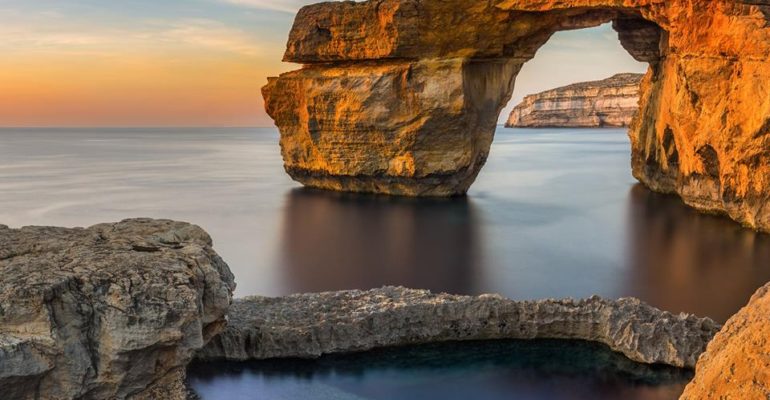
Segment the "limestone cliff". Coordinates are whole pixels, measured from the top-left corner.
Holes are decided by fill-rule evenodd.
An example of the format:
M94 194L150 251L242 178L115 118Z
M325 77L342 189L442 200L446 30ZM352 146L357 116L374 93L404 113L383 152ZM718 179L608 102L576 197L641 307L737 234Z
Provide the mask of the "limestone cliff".
M304 64L301 69L270 79L263 91L267 111L281 131L281 147L287 173L305 185L329 189L414 196L445 196L466 193L487 159L501 109L509 101L518 71L556 31L590 27L612 21L622 46L636 59L651 64L641 86L640 111L630 128L633 175L655 191L679 194L690 205L705 211L723 213L746 225L770 231L770 93L770 2L757 0L372 0L364 2L328 2L301 8L292 27L284 60Z
M0 398L21 400L122 399L142 400L159 399L184 399L187 395L183 380L186 366L195 352L224 328L225 316L235 284L228 267L212 249L210 237L199 227L185 223L161 220L138 219L77 229L46 227L31 227L13 229L0 225Z
M692 368L708 342L719 328L712 320L684 314L676 315L658 310L635 299L606 300L596 297L584 300L512 301L497 295L485 295L478 297L435 294L425 290L414 290L397 287L386 287L368 291L349 291L294 295L281 298L252 297L235 301L229 315L230 322L225 332L212 340L197 356L204 360L240 360L297 357L317 357L324 354L360 351L381 347L447 341L497 339L578 339L602 343L638 362L653 364L658 363Z
M732 399L770 399L770 358L768 354L770 343L770 284L757 291L746 307L730 319L724 327L709 344L706 351L700 358L697 364L695 378L687 387L681 398L683 400Z
M628 127L639 109L639 89L643 74L618 74L607 79L596 81L578 83L527 96L512 110L505 127Z

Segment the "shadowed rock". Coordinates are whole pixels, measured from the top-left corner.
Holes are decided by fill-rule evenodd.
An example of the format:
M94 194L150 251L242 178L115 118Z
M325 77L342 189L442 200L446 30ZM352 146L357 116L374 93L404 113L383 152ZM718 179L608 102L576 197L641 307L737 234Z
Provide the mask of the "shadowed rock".
M692 368L708 342L720 327L711 320L683 314L676 315L653 308L635 299L607 300L596 297L585 300L549 300L516 302L492 294L475 297L433 294L429 291L390 287L368 291L348 291L297 295L279 298L251 297L235 301L229 314L229 324L225 332L213 339L196 357L202 360L246 360L293 357L310 358L332 353L357 352L381 347L449 341L499 339L577 339L601 343L637 362Z
M224 319L235 285L228 267L212 249L210 237L199 227L185 223L162 220L136 219L84 228L29 227L13 229L0 225L0 397L7 399L181 399L187 396L183 381L186 366L195 352L224 328Z

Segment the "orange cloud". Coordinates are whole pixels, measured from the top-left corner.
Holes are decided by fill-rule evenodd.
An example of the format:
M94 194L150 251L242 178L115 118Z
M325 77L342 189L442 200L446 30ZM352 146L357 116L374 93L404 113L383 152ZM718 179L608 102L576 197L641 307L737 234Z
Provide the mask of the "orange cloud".
M0 63L0 126L271 126L272 122L264 113L260 89L266 82L266 77L291 68L280 63L281 48L276 45L265 46L248 33L213 20L197 19L183 19L171 21L143 21L141 26L126 28L103 26L72 26L62 23L47 25L44 20L0 25L0 36L5 38L0 47L5 59Z
M265 126L273 124L264 113L260 91L268 72L246 61L235 58L210 58L190 56L182 58L133 58L114 60L90 60L83 58L76 61L69 58L55 57L40 57L0 68L0 125L7 126L254 126Z

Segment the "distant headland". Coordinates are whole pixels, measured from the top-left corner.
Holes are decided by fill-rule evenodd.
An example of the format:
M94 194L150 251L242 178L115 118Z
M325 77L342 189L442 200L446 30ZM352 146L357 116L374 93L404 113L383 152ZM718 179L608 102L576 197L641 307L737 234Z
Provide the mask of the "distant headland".
M628 127L639 109L640 85L644 74L622 73L603 80L577 83L526 96L523 101L513 109L506 123L506 127L583 127L587 128L604 127Z

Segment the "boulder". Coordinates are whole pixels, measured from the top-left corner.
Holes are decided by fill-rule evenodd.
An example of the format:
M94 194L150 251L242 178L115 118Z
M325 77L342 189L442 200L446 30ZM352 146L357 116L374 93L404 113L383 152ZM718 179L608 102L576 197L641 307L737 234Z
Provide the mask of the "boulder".
M136 219L86 228L27 227L15 230L0 225L0 398L28 400L110 399L181 399L187 396L182 380L193 353L224 328L225 318L235 284L227 264L213 251L210 237L199 227L185 223L163 220Z

